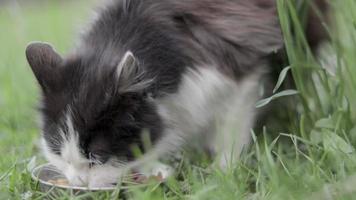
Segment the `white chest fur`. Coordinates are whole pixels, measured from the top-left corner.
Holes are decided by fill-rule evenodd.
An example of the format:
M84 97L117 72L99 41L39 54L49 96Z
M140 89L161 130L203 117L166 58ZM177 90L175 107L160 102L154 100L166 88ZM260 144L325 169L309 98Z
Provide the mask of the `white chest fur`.
M257 97L257 91L258 81L260 74L256 73L238 82L233 81L216 70L215 68L206 66L207 67L199 67L197 71L189 70L182 79L182 83L177 93L159 100L158 102L160 116L165 120L166 128L165 136L157 147L157 152L162 153L166 153L177 149L184 145L194 142L204 143L203 146L207 146L218 155L218 162L222 167L226 167L232 160L227 158L235 158L237 159L244 145L250 142L250 129L253 124L253 120L255 115L254 107Z

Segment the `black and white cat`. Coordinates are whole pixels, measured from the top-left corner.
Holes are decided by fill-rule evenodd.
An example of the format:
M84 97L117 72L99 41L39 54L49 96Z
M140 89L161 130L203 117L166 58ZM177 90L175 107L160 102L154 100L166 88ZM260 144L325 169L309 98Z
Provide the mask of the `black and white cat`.
M187 145L198 144L215 152L217 163L223 168L235 162L244 146L250 142L250 130L254 122L255 112L254 106L258 97L257 89L264 72L268 71L267 60L268 56L282 47L282 38L276 11L274 0L118 0L114 0L102 8L92 25L81 38L78 46L67 57L62 57L47 43L33 43L28 46L26 53L28 61L42 89L41 113L43 122L42 133L42 142L44 153L49 162L61 170L72 184L94 187L106 186L116 182L122 175L132 168L140 169L151 165L148 163L176 152ZM148 151L143 149L142 133L148 133L154 147ZM144 151L144 155L137 160L132 150L134 146ZM152 165L152 170L157 166Z

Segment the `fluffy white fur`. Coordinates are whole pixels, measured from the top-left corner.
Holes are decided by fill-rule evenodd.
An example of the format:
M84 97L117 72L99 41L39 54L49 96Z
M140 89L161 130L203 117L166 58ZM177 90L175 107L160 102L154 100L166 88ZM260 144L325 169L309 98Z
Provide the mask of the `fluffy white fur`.
M175 140L168 140L163 139L157 148L163 148L158 152L169 152L172 147L177 150L182 144L203 143L199 145L209 147L217 156L217 162L222 168L226 168L228 164L236 161L245 145L249 143L250 139L250 132L255 114L254 107L257 98L258 80L262 74L258 73L249 76L237 83L219 72L213 66L203 66L197 71L190 70L183 78L183 82L177 94L168 97L159 101L160 114L169 128L166 132L166 137L172 137L172 133Z
M89 162L86 158L84 158L80 152L79 147L78 136L73 126L69 110L68 112L65 121L68 132L65 136L64 131L60 130L59 131L64 141L61 148L61 155L54 154L49 148L47 142L42 138L42 145L44 153L49 162L62 171L71 184L80 186L87 184L88 180Z

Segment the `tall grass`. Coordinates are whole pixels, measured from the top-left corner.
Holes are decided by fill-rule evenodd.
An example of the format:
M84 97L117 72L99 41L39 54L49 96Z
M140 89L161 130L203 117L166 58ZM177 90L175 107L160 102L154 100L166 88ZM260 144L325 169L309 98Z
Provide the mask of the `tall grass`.
M273 97L258 103L259 107L275 101L276 97L291 95L290 97L281 99L288 109L279 109L280 114L289 118L276 122L283 123L283 130L276 132L273 124L265 124L261 134L252 133L254 143L244 152L238 165L233 169L224 172L209 166L209 162L199 157L194 161L184 160L177 165L177 175L164 184L152 182L148 187L131 189L130 192L118 189L115 193L86 194L82 196L75 196L68 194L53 196L39 192L36 183L32 182L28 172L33 166L35 162L32 156L37 155L39 162L43 161L36 148L37 132L34 107L38 92L34 79L27 65L23 54L26 44L33 40L50 41L62 52L70 48L78 21L73 19L83 19L89 6L86 1L76 1L76 3L58 4L49 3L41 6L22 9L22 7L0 8L0 154L0 199L82 199L89 197L100 199L116 199L123 196L133 199L153 200L160 199L312 199L355 199L356 189L350 187L356 183L356 158L355 154L356 136L356 107L355 103L356 89L356 3L352 0L329 1L335 10L331 28L325 25L331 39L329 43L322 47L320 53L314 54L309 48L303 31L305 18L303 14L307 4L296 7L293 0L277 0L280 19L285 41L288 63L282 71ZM282 84L287 74L293 77L295 88L291 88L288 84Z

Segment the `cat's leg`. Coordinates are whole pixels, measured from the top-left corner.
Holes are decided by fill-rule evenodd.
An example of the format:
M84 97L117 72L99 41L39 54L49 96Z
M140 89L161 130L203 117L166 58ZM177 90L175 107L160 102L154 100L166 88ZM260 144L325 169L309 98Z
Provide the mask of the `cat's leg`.
M161 141L156 144L152 152L147 154L136 163L136 166L142 166L148 162L158 160L163 157L171 155L180 150L184 147L193 143L205 143L217 157L217 162L221 167L226 168L229 164L236 162L244 146L250 142L250 130L254 123L255 111L255 105L257 98L258 82L261 76L260 74L253 74L241 80L235 82L213 69L209 68L202 68L197 72L191 71L184 77L183 82L177 94L162 100L159 105L161 117L165 120L167 126L164 136ZM143 169L143 171L155 171L154 163L148 169ZM213 120L218 119L215 124Z
M210 141L213 135L207 132L211 132L210 125L216 113L222 109L221 102L225 99L230 96L231 89L236 87L234 81L228 78L213 67L209 66L197 66L195 70L191 69L184 74L180 87L176 93L157 100L158 111L165 125L164 135L161 139L154 147L153 151L143 157L140 161L139 167L145 165L150 167L141 170L146 171L156 171L154 164L150 165L142 164L150 161L173 155L177 152L186 147L204 147L205 141Z
M258 80L260 79L260 75L253 75L242 80L236 87L229 98L225 102L225 107L222 112L217 118L214 129L215 133L213 138L210 142L210 147L215 153L216 159L215 163L219 165L223 170L231 166L234 166L238 160L243 148L250 144L251 136L251 128L253 127L256 113L255 105L258 95Z

